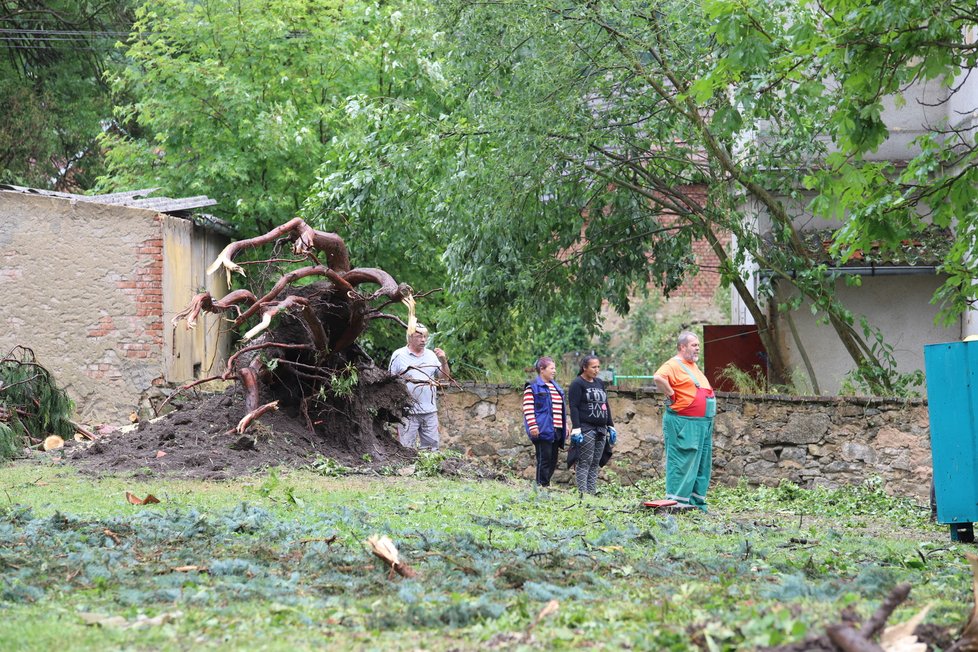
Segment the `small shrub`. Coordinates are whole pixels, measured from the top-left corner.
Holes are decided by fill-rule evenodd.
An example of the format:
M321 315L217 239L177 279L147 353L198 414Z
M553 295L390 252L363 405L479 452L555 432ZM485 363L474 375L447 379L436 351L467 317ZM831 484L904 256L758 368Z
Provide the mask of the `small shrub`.
M355 366L351 362L342 369L332 375L328 389L325 386L320 388L319 397L320 400L327 400L328 394L340 398L347 398L352 396L355 389L359 382L359 375Z
M57 435L66 440L72 436L74 428L70 421L73 405L64 390L58 388L49 372L36 361L33 350L18 345L0 360L0 461L11 458L28 442L28 438L42 439L49 435Z
M344 466L334 459L325 457L321 455L317 455L310 466L314 471L320 475L328 477L340 477L346 475L350 472L349 468ZM363 457L369 457L367 454Z
M445 460L452 459L457 459L462 456L459 452L451 450L441 450L431 451L421 450L418 455L415 465L415 474L420 477L432 477L441 474L441 465Z
M801 395L810 393L805 386L807 384L800 378L792 378L789 384L774 384L769 382L763 369L756 365L749 371L741 369L732 364L728 364L721 372L720 376L732 384L735 392L742 394L757 395L770 395L774 394Z

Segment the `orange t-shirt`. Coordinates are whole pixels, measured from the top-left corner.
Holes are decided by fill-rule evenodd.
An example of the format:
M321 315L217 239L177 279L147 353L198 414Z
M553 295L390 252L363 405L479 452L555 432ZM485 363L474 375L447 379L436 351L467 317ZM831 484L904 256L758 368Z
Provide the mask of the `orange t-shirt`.
M667 379L675 394L675 400L671 407L674 412L681 413L693 404L697 394L697 387L683 365L696 376L701 388L711 389L711 385L705 376L694 363L684 362L674 357L668 360L654 373Z

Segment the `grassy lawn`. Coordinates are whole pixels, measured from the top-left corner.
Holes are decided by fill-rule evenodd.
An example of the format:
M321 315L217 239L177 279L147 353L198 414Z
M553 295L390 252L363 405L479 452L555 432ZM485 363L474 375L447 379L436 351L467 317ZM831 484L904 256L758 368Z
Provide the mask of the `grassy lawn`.
M748 650L800 640L835 621L846 606L867 617L897 582L912 583L911 597L890 621L904 620L927 603L934 604L926 622L959 630L971 609L971 573L963 552L973 547L951 542L945 527L929 524L926 509L887 497L871 485L840 491L805 491L788 484L776 489L715 488L709 514L658 515L639 507L640 500L664 493L657 483L628 487L601 485L602 496L582 500L568 488L537 492L526 482L461 481L437 477L324 476L308 471L279 471L241 481L210 483L115 477L94 480L61 466L15 464L0 467L0 650L85 649L169 650L208 649L534 649ZM392 576L363 544L370 534L387 534L419 576L413 579ZM130 505L124 492L159 497L160 504ZM558 609L538 620L538 614L553 600Z

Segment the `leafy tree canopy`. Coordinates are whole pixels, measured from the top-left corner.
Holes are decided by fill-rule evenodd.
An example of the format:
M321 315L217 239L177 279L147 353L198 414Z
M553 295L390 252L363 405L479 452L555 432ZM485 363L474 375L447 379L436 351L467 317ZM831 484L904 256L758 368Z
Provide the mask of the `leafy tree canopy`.
M439 314L439 323L453 344L470 351L481 350L484 365L505 365L514 354L527 361L535 355L585 348L604 299L626 312L631 290L652 278L668 289L677 286L689 264L690 232L681 226L664 226L642 197L616 191L614 179L588 172L581 166L594 157L593 144L612 145L605 133L609 112L591 111L601 99L588 103L588 82L609 93L599 73L588 72L587 56L546 35L549 22L519 3L462 16L452 6L426 15L431 48L422 55L427 82L441 99L437 114L416 103L379 101L367 113L357 101L357 137L341 144L365 165L355 168L330 161L320 171L320 207L351 206L362 215L372 214L410 234L419 213L434 237L434 251L444 251L453 302ZM675 166L695 181L697 170L677 159Z
M313 174L343 118L349 96L362 93L372 96L395 92L411 77L390 65L389 54L400 35L399 13L388 6L367 2L313 2L309 0L204 0L200 2L168 0L149 3L138 9L132 42L127 52L132 64L112 80L115 91L137 98L118 109L118 129L106 135L111 174L103 179L102 188L159 186L176 195L206 194L220 201L216 212L238 224L246 233L263 231L294 216L308 195Z
M343 234L357 263L381 265L419 290L449 287L430 322L458 348L530 357L571 321L592 328L604 301L626 313L632 292L651 282L669 292L694 268L688 252L693 239L706 238L720 258L724 280L737 288L764 332L766 316L744 284L742 265L753 260L796 288L832 326L872 386L892 387L871 326L857 333L858 318L834 299L835 278L809 256L792 218L807 206L825 217L849 216L837 245L843 254L876 239L898 240L930 221L973 229L971 132L938 129L919 141L921 155L903 169L871 156L888 134L881 118L883 98L918 80L939 79L953 96L956 67L974 64L975 49L963 37L975 14L950 2L822 2L713 0L697 5L671 0L550 4L527 0L499 4L454 0L440 4L230 0L166 0L140 8L126 70L113 79L116 91L136 99L119 110L117 128L106 135L111 171L102 188L160 186L174 194L207 194L219 200L221 213L248 230L263 230L298 213L317 227ZM973 295L974 253L967 237L960 239L946 265L957 310ZM729 253L715 243L718 228L733 232L737 246ZM771 223L760 240L753 219L758 213Z
M111 0L97 4L79 0L0 0L0 113L4 118L0 123L0 181L40 188L77 191L91 188L104 166L97 138L112 113L112 100L103 76L106 70L121 64L121 59L114 47L117 42L125 39L132 21L131 0Z
M953 1L892 0L870 3L847 0L789 3L791 20L772 31L766 28L784 7L777 3L714 1L708 5L729 38L731 51L743 52L743 43L790 37L794 48L773 53L766 67L783 74L774 82L780 93L810 85L832 100L823 130L834 146L821 165L810 168L804 183L816 193L810 207L817 215L844 221L836 236L836 253L845 258L878 244L898 251L903 242L917 238L932 225L954 228L954 243L941 268L949 277L934 299L943 303L942 317L951 323L975 301L978 291L972 281L978 272L974 233L978 225L975 126L971 117L978 105L971 73L978 62L978 48L973 37L978 18L975 6ZM886 139L895 135L884 121L884 107L900 109L911 108L924 133L914 139L903 160L890 160L878 154Z
M501 4L458 1L442 6L444 74L452 80L457 98L451 128L439 132L456 144L453 170L444 176L434 205L447 207L440 227L451 237L446 256L453 282L462 299L450 320L455 336L481 339L491 347L525 321L545 323L557 315L577 314L584 325L593 326L604 301L626 313L632 293L651 282L669 293L693 270L689 243L704 237L721 259L721 273L751 302L738 264L768 252L748 223L744 209L764 203L777 225L773 237L798 246L765 262L832 314L841 337L859 340L851 327L852 317L834 301L831 282L805 258L789 214L801 173L787 174L792 162L808 160L821 152L817 119L799 119L819 111L822 95L808 87L787 110L774 94L758 94L754 79L725 93L733 74L723 73L713 18L687 3L659 2L653 10L644 2L570 4L562 9L531 0ZM764 148L741 149L750 126L761 119L773 125ZM717 228L735 232L739 247L730 254L718 244ZM744 65L759 65L766 57L761 51L744 58ZM855 357L866 355L857 342L850 342ZM755 319L762 324L766 315L755 305ZM737 100L758 95L748 106Z
M838 239L840 252L851 251L879 238L896 244L931 220L943 225L962 218L957 250L946 265L953 291L974 297L972 228L971 127L935 130L917 142L924 154L904 170L873 155L888 134L882 120L884 99L919 81L942 80L953 97L956 69L974 65L975 47L966 41L976 13L955 3L881 3L712 0L702 4L633 1L551 4L527 0L497 4L457 0L444 6L447 74L458 82L464 103L455 115L462 132L456 171L450 178L456 195L477 199L474 205L456 208L455 215L475 215L447 226L453 237L446 256L456 285L467 299L455 319L471 316L478 331L532 314L544 320L549 309L575 311L591 324L602 297L626 310L629 290L652 279L668 290L685 271L682 254L693 237L710 239L720 227L734 233L736 246L728 258L718 251L725 280L735 285L750 309L751 293L742 284L742 263L754 261L800 292L798 303L777 308L795 310L804 297L835 330L868 390L894 392L902 381L877 329L835 299L836 276L804 247L796 218L807 209L824 218L849 218ZM682 191L700 181L710 190L703 200ZM763 312L751 309L762 331L767 329ZM503 307L489 324L490 306Z
M117 92L136 98L117 111L118 129L105 135L111 169L101 188L161 187L173 195L205 194L219 200L214 212L238 225L243 235L264 232L298 214L315 228L337 232L347 241L354 264L382 267L420 292L445 286L445 271L425 208L424 179L414 176L411 163L398 153L416 120L435 120L443 111L437 87L437 65L426 57L417 29L424 12L424 3L316 2L309 0L206 0L199 2L168 0L140 7L128 56L132 64L112 81ZM404 343L401 335L372 333L379 356ZM425 299L432 311L439 298Z

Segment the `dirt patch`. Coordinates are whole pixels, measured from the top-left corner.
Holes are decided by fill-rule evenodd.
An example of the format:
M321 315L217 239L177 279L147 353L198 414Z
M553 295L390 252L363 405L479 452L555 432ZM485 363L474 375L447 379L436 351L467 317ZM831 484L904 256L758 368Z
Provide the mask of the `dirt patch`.
M246 413L243 391L237 385L220 394L188 395L174 402L174 411L158 419L142 422L133 430L105 434L91 444L71 446L66 452L67 459L81 468L100 473L140 471L155 475L214 480L239 476L272 466L298 467L308 464L320 456L330 458L345 466L375 468L410 465L417 454L400 446L393 427L406 396L403 384L381 370L361 372L359 390L352 396L332 402L330 409L307 415L297 406L287 406L264 415L239 436L234 429Z

